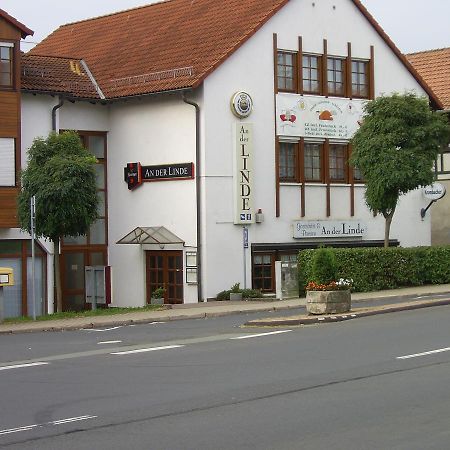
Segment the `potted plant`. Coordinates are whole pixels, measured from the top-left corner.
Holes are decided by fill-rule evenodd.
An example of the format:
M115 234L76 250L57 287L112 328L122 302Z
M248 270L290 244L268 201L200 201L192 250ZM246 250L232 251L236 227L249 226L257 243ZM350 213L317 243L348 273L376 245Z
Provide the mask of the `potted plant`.
M236 283L231 287L230 294L230 301L238 301L242 300L242 291L240 288L240 283Z
M309 314L333 314L347 312L351 310L351 296L350 292L352 281L341 278L336 282L337 267L334 252L329 248L318 248L313 257L312 264L311 276L306 288L306 308Z
M166 289L162 287L158 287L160 288L156 288L151 294L151 304L156 305L163 305L164 303L164 296Z

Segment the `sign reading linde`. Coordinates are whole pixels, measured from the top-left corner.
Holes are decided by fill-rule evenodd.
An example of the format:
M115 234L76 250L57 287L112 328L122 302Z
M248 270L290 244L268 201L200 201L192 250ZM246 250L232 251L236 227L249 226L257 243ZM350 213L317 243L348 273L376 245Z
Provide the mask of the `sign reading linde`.
M325 238L337 238L342 237L347 238L360 237L366 234L367 227L363 222L357 221L323 221L319 220L317 221L295 221L294 226L293 237L298 239Z
M143 166L138 162L133 163L128 163L126 168L124 170L124 178L128 185L128 189L132 190L137 187L143 182L148 181L154 181L173 180L194 179L194 165L192 162L147 166Z
M237 123L235 126L235 161L234 180L235 202L235 224L247 224L254 223L253 204L253 173L252 169L253 151L253 131L251 123Z

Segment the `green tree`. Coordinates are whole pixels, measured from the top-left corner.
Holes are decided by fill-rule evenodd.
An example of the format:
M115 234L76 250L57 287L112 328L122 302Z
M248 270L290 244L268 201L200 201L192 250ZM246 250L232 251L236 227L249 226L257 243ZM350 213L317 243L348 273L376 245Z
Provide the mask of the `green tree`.
M409 93L402 95L382 96L366 104L363 123L352 139L352 152L351 163L361 171L366 183L365 199L369 209L376 214L381 213L385 219L385 227L384 246L388 248L391 223L400 196L419 187L431 184L434 179L433 164L442 146L448 142L450 130L448 125L443 117L430 110L427 99Z
M45 139L36 137L28 153L28 167L21 173L22 188L18 200L18 212L20 227L31 234L31 222L30 201L34 194L36 198L36 217L35 224L37 237L43 237L52 241L55 249L55 275L57 306L57 311L62 312L62 294L61 287L59 250L60 239L64 236L77 236L86 234L91 224L96 220L98 201L94 165L97 159L83 147L79 137L75 132L65 132L61 134L52 133Z

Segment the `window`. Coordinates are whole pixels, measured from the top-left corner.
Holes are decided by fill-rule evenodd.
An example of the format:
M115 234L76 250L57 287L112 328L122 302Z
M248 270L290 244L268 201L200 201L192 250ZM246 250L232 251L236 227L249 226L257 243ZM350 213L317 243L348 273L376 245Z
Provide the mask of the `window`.
M297 181L297 150L298 144L293 143L281 142L279 145L279 177L281 181L290 181L294 182Z
M277 85L279 90L282 91L296 92L297 88L297 73L296 54L282 51L278 51L277 58Z
M274 253L259 253L253 255L252 275L253 275L253 289L259 289L264 292L270 292L274 290Z
M345 96L345 61L346 60L332 57L327 59L327 71L328 93L330 95L341 96Z
M0 86L7 87L13 87L13 43L8 43L0 42Z
M347 169L346 171L347 163L347 146L342 144L330 144L329 149L329 180L332 182L345 182L347 178Z
M355 167L353 169L353 180L356 182L362 183L364 181L363 176L359 168Z
M352 86L351 93L352 91L352 96L357 97L364 98L368 98L369 94L369 65L368 61L362 61L352 60L352 78L351 82Z
M315 55L303 55L302 62L302 66L303 92L311 94L320 94L321 92L320 61L320 57Z
M305 143L304 148L304 177L305 181L321 182L323 177L322 176L322 161L323 145L315 143Z
M0 187L10 187L15 186L15 138L0 138Z
M438 156L436 161L437 165L436 166L436 170L439 175L445 175L450 174L450 147L447 149L442 151Z

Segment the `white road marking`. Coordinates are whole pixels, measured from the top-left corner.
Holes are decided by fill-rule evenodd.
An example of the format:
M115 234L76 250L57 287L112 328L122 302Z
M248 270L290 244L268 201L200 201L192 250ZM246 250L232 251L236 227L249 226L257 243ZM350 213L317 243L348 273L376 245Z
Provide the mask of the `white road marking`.
M167 322L161 321L153 321L155 322L150 322L149 325L158 324L164 324Z
M400 356L395 359L408 359L418 357L425 356L433 354L445 352L450 351L450 347L446 348L438 349L435 350L419 353L408 355Z
M47 365L50 363L46 362L34 362L36 363L31 363L19 364L7 366L0 367L0 371L5 370L20 368L32 367L35 366Z
M97 418L97 416L87 415L83 416L75 417L64 419L58 420L40 424L34 424L26 426L8 429L0 430L0 435L3 435L15 433L32 430L32 429L46 426L51 425L59 425L74 422Z
M115 327L100 329L88 329L90 328L83 329L83 331L87 331L102 332L110 331L115 330L123 327L121 326L115 326Z
M97 345L108 344L114 344L123 342L120 340L112 340L110 341L102 341L97 343Z
M115 352L109 353L112 355L127 355L131 354L149 352L162 350L178 348L184 347L184 345L169 345L171 346L152 347L148 348L144 348L133 350L127 351Z
M262 337L272 335L290 332L293 330L280 330L278 331L263 333L262 333L251 335L247 335L236 337L231 338L229 339L235 340L246 339L258 337Z

